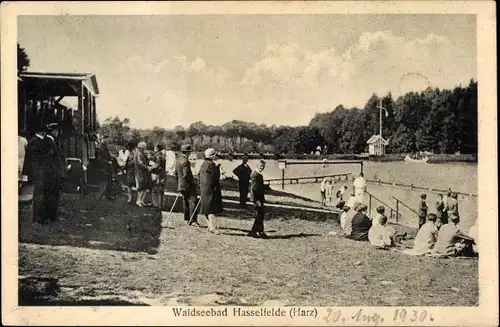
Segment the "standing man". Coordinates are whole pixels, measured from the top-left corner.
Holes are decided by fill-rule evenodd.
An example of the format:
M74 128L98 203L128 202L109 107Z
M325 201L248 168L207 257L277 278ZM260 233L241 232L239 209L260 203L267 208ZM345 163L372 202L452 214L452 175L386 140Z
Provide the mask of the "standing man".
M356 202L361 203L363 203L364 198L364 194L366 190L366 181L364 177L364 174L362 172L358 175L360 176L354 180L353 185L354 195L355 193Z
M183 198L184 212L184 220L191 225L193 224L198 225L197 218L196 208L197 202L196 187L193 176L189 159L189 156L191 152L191 145L186 144L181 146L181 152L178 157L176 161L176 172L178 183L178 191L182 194ZM193 219L189 222L192 215Z
M265 187L262 173L265 168L265 161L260 160L256 169L251 173L250 180L251 185L249 190L251 191L250 196L256 207L256 217L253 225L251 230L247 235L251 237L256 237L267 238L267 236L264 232L264 217L265 213L264 209L265 195Z
M45 210L44 205L44 172L47 159L47 155L44 144L45 140L45 133L39 125L36 125L36 131L34 136L29 139L26 149L26 153L22 171L23 176L27 176L28 182L34 184L33 199L33 222L39 224L45 224L44 213Z
M162 198L163 200L163 194L165 182L165 169L166 161L164 153L164 149L162 144L157 144L154 149L155 153L155 164L152 169L152 173L154 173L157 177L155 181L154 181L152 198L153 206L156 207L162 207L163 203Z
M106 175L107 183L105 191L106 197L109 200L114 200L114 196L112 194L112 186L115 180L115 170L113 166L113 157L112 157L108 147L108 137L104 135L100 139L96 149L96 156L99 161L99 165L101 166L101 170Z
M208 222L208 232L219 234L216 226L215 215L220 213L222 210L222 205L220 190L220 174L219 169L214 162L216 155L215 149L210 148L205 151L205 159L201 166L199 174L200 182L200 213L206 215Z
M448 196L446 207L447 205L447 214L450 219L454 217L456 218L456 221L457 225L460 221L460 218L458 206L458 195L456 192L452 192L449 198Z
M248 158L245 154L242 159L242 163L233 170L233 174L238 177L240 198L240 205L242 208L246 206L247 199L248 197L250 178L252 171L248 164Z
M47 221L56 221L58 218L58 214L60 195L63 183L64 171L63 159L56 140L59 134L59 127L57 123L52 123L47 125L47 134L44 140L44 145L47 156L44 182L44 190L45 216Z

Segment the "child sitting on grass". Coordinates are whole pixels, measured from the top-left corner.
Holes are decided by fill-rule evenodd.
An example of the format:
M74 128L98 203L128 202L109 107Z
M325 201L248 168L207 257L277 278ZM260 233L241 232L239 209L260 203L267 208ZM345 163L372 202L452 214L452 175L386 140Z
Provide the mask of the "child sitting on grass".
M445 224L440 228L436 243L435 244L433 252L434 255L455 257L458 256L468 256L472 251L472 247L473 239L461 232L458 226L459 217L455 216L451 216L449 224Z
M357 212L352 219L351 224L351 232L349 238L359 241L368 241L368 232L372 226L372 222L370 218L366 215L367 211L367 206L361 203L356 210Z
M437 215L433 213L429 213L427 216L427 220L423 226L419 230L416 236L414 241L413 252L420 254L430 253L437 239L438 233L438 227L436 224L437 219Z
M375 225L379 223L380 218L385 217L385 218L387 222L387 217L385 215L385 207L383 206L378 206L376 209L377 214L375 216L372 221L372 224Z
M347 214L348 212L351 208L349 206L345 205L344 204L343 211L340 216L340 223L342 230L344 230L345 232L347 220Z
M368 238L370 242L373 247L378 248L384 249L395 245L395 240L396 232L394 228L385 224L387 224L387 218L384 214L379 214L373 219L374 223L370 229L368 234Z

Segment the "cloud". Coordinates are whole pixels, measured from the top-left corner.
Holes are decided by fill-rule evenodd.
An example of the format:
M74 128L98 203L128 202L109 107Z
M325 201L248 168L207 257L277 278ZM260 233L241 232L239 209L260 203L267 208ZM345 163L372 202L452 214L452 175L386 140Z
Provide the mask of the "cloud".
M128 60L134 64L140 63L151 72L159 72L157 82L151 85L162 85L158 89L150 88L157 94L150 101L167 110L163 115L165 120L186 124L200 120L208 124L218 124L235 119L253 121L258 123L299 125L308 123L315 113L331 110L338 105L363 107L372 93L383 94L390 92L395 96L411 91L418 91L430 86L437 86L441 88L452 88L461 83L465 83L476 76L475 60L464 55L460 45L452 44L448 38L433 34L417 39L409 39L396 35L391 31L379 31L368 33L362 33L354 43L341 53L334 47L312 50L293 43L267 45L258 59L238 76L228 62L224 68L210 65L210 58L178 56L151 63L132 57Z
M260 59L249 68L240 82L240 86L247 89L246 96L250 103L260 103L261 108L281 102L284 107L288 107L289 121L295 115L301 116L302 107L315 108L320 111L331 109L338 104L349 106L362 106L373 92L384 94L389 91L396 95L410 91L416 91L431 86L435 86L452 88L458 84L466 82L476 75L475 68L471 68L475 58L462 57L459 45L453 45L446 37L430 34L423 38L410 40L396 35L391 31L379 31L370 33L363 33L344 53L339 53L333 47L317 51L306 50L295 44L275 44L267 46ZM461 73L463 66L470 67Z

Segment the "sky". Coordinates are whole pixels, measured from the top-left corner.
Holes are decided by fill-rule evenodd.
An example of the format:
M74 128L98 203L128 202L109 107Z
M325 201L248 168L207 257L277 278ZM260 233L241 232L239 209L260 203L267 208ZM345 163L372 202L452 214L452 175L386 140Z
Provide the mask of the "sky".
M332 111L338 105L362 107L373 93L381 95L391 92L394 96L431 87L451 88L477 78L476 41L476 15L367 15L309 14L305 15L197 15L131 16L18 16L18 41L27 52L31 61L29 72L90 72L96 74L100 95L96 102L100 121L108 117L130 118L132 127L141 128L187 126L197 120L207 124L221 124L235 119L258 123L285 125L306 125L316 113Z

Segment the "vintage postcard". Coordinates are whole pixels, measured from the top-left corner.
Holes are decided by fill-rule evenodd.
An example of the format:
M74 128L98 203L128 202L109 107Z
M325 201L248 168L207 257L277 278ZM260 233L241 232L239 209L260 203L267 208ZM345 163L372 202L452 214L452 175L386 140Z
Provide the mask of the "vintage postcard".
M1 2L2 270L2 322L7 325L135 325L396 326L498 326L498 307L496 35L495 3L491 1L297 1L199 2Z

